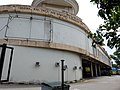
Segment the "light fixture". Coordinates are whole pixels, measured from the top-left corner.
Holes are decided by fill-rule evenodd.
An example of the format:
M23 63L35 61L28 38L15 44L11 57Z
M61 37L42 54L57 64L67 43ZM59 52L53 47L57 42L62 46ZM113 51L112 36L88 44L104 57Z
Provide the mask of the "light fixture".
M77 70L77 66L75 66L74 65L73 70Z
M40 65L40 62L36 62L35 65L37 67L41 66Z
M79 68L80 69L82 69L81 65Z
M64 70L68 69L68 66L66 65L64 65Z
M59 67L60 65L59 61L58 63L57 61L55 64L55 67Z

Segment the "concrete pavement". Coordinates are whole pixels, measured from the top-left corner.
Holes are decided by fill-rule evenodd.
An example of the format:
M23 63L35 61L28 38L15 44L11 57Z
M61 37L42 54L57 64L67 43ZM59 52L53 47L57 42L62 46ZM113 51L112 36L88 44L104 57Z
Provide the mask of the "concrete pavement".
M120 75L116 75L118 76L108 76L98 77L93 79L85 80L82 82L81 82L70 84L71 88L70 86L70 90L120 90ZM19 85L15 84L17 85L13 84L0 84L0 90L41 90L41 89L40 85Z
M70 90L120 90L120 76L107 76L103 77L98 77L94 79L85 80L85 81L81 83L71 84L70 84L71 86Z
M27 85L13 84L0 84L0 90L41 90L41 89L40 85Z

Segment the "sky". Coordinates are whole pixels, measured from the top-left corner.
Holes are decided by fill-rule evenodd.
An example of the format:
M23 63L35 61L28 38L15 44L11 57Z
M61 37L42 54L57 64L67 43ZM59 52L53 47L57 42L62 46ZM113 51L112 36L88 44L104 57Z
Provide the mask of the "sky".
M90 3L90 0L75 0L78 2L79 6L79 11L77 15L77 16L81 18L82 20L88 27L92 32L95 32L99 26L99 25L103 23L103 21L99 16L98 18L97 12L98 14L98 10L95 4L94 6L93 3ZM31 5L31 4L33 0L0 0L0 5L15 4L30 5ZM105 45L105 48L109 54L112 54L113 51L107 47Z

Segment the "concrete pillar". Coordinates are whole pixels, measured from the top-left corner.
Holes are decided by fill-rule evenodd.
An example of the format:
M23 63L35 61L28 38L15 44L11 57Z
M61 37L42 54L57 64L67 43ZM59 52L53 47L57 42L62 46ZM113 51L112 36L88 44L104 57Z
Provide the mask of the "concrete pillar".
M101 77L101 68L99 64L99 74Z
M97 77L98 75L97 64L95 64L95 71Z
M93 78L93 65L91 61L91 75Z

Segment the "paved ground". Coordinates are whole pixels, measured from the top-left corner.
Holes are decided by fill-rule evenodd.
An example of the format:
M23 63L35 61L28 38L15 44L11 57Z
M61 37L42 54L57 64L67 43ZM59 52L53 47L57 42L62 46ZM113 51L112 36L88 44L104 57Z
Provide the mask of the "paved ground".
M120 90L120 75L118 76L110 76L98 77L93 79L85 80L82 82L71 84L70 83L70 87L71 85L70 90ZM0 90L41 90L40 86L38 85L18 85L4 84L0 84Z
M40 85L26 85L20 84L22 85L18 84L0 84L0 90L41 90L41 89Z
M120 90L120 75L118 76L111 76L99 77L94 79L86 80L85 81L81 83L71 84L71 88L69 89L74 90Z

